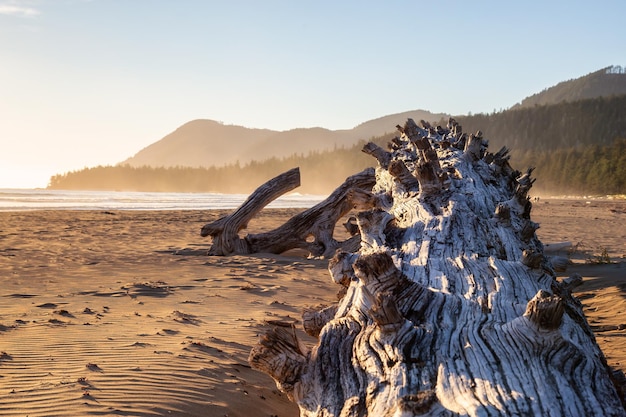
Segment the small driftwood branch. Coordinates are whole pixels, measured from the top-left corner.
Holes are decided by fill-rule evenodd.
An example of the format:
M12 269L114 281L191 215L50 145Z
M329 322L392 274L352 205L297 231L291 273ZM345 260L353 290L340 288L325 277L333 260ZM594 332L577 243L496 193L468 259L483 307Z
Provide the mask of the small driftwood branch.
M475 134L471 134L466 142L464 151L468 158L472 161L476 161L481 158L482 140L482 133L483 132L479 131Z
M388 171L398 182L402 184L406 191L416 191L419 189L420 185L416 177L412 175L408 169L403 161L399 160L394 160L389 164Z
M370 142L363 146L362 152L370 155L376 158L381 167L386 169L389 165L391 158L391 154L372 142Z
M554 295L542 290L540 290L528 303L524 316L543 329L554 330L560 326L564 311L564 309L561 297Z

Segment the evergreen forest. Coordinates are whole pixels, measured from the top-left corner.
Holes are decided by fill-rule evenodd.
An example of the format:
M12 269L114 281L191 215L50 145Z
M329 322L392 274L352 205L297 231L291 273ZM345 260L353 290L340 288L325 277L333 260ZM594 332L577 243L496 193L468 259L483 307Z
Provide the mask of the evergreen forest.
M534 188L535 192L553 195L626 195L626 95L597 98L579 101L512 109L499 112L455 117L465 132L474 132L480 129L489 143L489 150L494 153L504 145L511 150L511 166L521 171L531 166L536 168L534 175L537 179ZM243 164L236 163L218 167L182 167L160 168L123 165L89 168L52 176L48 189L70 189L189 192L249 193L269 179L296 166L300 167L302 185L295 191L313 194L329 194L349 176L375 164L375 159L361 152L364 140L354 146L247 163ZM391 134L369 139L384 147L395 135Z

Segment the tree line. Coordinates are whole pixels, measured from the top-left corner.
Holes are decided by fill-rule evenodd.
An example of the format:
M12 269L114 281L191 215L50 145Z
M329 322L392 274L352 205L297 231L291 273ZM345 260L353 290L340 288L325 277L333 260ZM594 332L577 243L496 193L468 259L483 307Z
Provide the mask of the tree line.
M506 145L514 155L531 150L539 150L546 152L561 149L577 148L592 145L610 145L616 139L626 137L626 95L590 99L573 102L564 102L553 105L538 105L526 108L512 109L494 113L455 117L465 132L474 132L480 129L490 141L490 148L499 148Z
M536 166L537 189L556 194L626 194L626 96L617 96L562 103L554 105L515 109L492 113L456 117L465 132L483 131L493 153L503 146L511 149L513 167L522 171L529 166ZM300 167L302 185L297 190L303 193L326 194L332 191L351 175L377 163L374 159L360 151L365 140L351 147L293 155L289 157L201 168L183 167L160 168L123 165L88 168L53 176L50 180L49 189L125 190L136 191L248 193L267 180L296 166ZM369 139L384 147L394 134ZM439 124L446 126L443 119Z
M568 194L581 195L626 195L626 139L617 139L610 145L604 146L594 145L578 148L560 149L550 152L545 152L534 150L521 154L512 163L516 168L535 167L534 175L537 179L534 187L538 192L554 195L564 195Z
M93 167L53 176L48 189L74 189L173 192L196 192L249 193L269 179L296 166L300 167L302 184L298 192L314 194L327 194L340 185L347 177L375 164L375 159L359 151L364 142L352 148L298 155L279 159L275 158L261 162L256 161L243 165L237 163L219 167L200 168L182 167L158 168L145 166L137 167L126 165ZM560 149L550 152L530 150L520 154L511 161L512 166L521 171L531 166L536 168L534 175L537 179L535 190L558 195L569 194L599 195L612 194L626 194L626 139L619 139L609 146L592 145L580 148Z
M343 183L346 178L376 163L375 159L359 151L365 143L364 141L354 147L315 152L282 158L273 158L263 161L254 161L244 164L237 163L216 167L162 167L158 168L146 166L134 167L129 165L101 166L79 170L53 176L47 188L56 189L122 190L127 191L246 193L249 193L266 181L294 167L300 167L301 185L296 191L303 193L318 194L327 194Z

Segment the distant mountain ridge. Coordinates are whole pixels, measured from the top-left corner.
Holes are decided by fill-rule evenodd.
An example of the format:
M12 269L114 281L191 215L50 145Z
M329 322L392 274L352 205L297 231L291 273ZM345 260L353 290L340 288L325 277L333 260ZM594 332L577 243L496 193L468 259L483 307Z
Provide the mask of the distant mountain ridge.
M348 176L374 164L376 160L361 152L360 140L373 141L383 147L396 135L395 126L410 118L445 125L449 116L421 111L410 111L386 116L363 123L351 129L333 131L322 128L303 128L280 132L267 129L254 129L224 124L210 120L195 120L187 123L117 166L89 168L51 177L49 189L70 189L249 193L261 183L295 166L300 167L303 181L301 192L323 194L330 192ZM556 85L526 99L522 103L504 111L454 116L466 133L482 130L493 152L504 146L511 150L513 166L520 170L533 165L539 189L554 194L626 194L626 69L614 66Z
M613 65L602 69L581 77L559 83L536 94L531 95L512 107L511 109L516 109L530 107L537 105L544 105L557 104L563 102L573 102L600 97L604 97L626 95L626 67Z
M236 162L245 163L253 160L261 161L274 157L286 157L295 154L307 154L313 151L322 151L340 147L351 147L360 140L368 140L392 131L398 122L410 118L436 121L449 116L441 113L433 113L421 110L416 110L382 117L362 123L352 129L338 130L331 130L319 127L309 128L299 128L286 131L277 131L266 129L256 129L233 125L225 125L217 121L202 119L190 121L158 141L141 150L136 154L121 163L136 167L144 166L161 167L172 167L181 166L198 167L221 166Z
M320 127L291 129L286 131L276 131L268 129L256 129L233 125L225 125L216 121L203 119L190 121L121 163L136 167L146 166L155 167L201 167L222 166L238 162L243 164L253 161L263 161L274 157L281 158L330 150L336 147L351 147L360 140L368 140L394 131L394 126L410 117L417 121L421 119L436 123L448 118L448 114L428 112L422 109L385 116L365 122L351 129L331 130ZM626 95L626 67L610 66L573 80L565 81L530 96L505 111L530 109L536 106L548 106L566 102L571 103L602 97L609 97ZM517 126L515 132L511 132L512 125L506 122L504 126L487 129L490 124L483 120L491 115L478 114L473 116L454 116L466 120L468 128L474 129L474 121L482 123L479 127L490 136L509 140L506 145L517 149L527 148L528 141L524 140L521 147L518 138L525 126Z

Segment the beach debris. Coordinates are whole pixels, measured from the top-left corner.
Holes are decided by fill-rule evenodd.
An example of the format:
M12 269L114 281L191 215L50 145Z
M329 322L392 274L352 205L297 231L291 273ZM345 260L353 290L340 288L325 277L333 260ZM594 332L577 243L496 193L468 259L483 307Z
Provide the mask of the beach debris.
M322 245L316 253L326 256L330 247L335 253L329 263L330 279L342 289L342 298L334 305L305 310L302 321L305 331L318 339L316 346L308 347L297 336L294 323L275 323L250 352L249 365L270 375L282 391L298 404L302 417L375 416L481 416L485 415L626 416L619 379L610 371L579 303L570 293L583 280L578 274L559 282L554 271L565 266L563 258L550 258L535 232L539 225L531 221L532 168L522 173L510 167L507 148L490 154L484 132L466 134L453 118L443 127L407 120L387 150L371 143L363 149L379 162L374 173L367 173L351 186L341 187L342 203L359 211L348 223L358 242L353 251L342 245ZM250 237L232 240L238 230L225 217L204 230L207 236L229 223L231 238L223 242L216 232L217 248L212 254L251 253ZM286 239L287 230L298 230L293 223L274 238ZM328 225L337 218L331 215Z
M85 367L91 371L100 372L102 372L102 370L97 364L93 363L87 363Z
M298 168L294 168L268 181L256 189L240 207L231 214L203 226L201 230L201 237L212 236L212 245L208 251L208 255L242 255L256 253L272 253L279 254L292 249L304 249L314 256L331 258L337 249L353 251L358 249L359 237L354 236L341 243L333 238L335 223L354 208L354 193L359 189L371 189L375 182L374 169L367 169L350 177L326 199L313 207L295 215L279 228L264 233L250 234L241 239L238 234L258 212L275 199L300 185L300 173Z
M569 241L565 241L567 242L562 242L550 243L544 244L544 252L549 253L553 253L557 252L570 250L574 245Z

